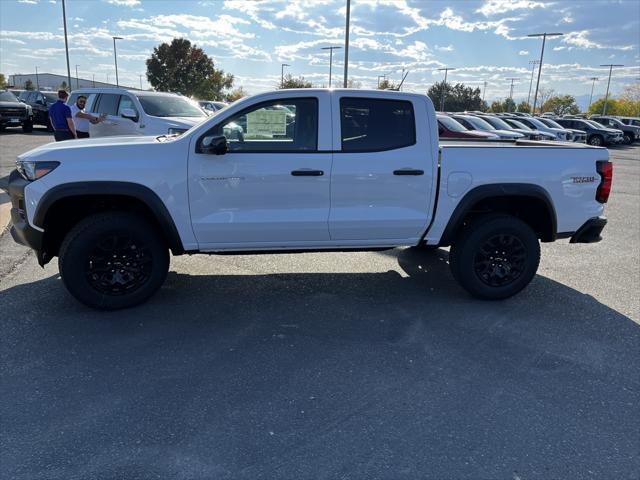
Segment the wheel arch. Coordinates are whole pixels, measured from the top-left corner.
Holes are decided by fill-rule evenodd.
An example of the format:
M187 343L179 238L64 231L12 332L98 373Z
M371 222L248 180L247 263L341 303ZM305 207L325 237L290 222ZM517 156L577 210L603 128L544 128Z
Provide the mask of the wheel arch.
M89 214L116 209L135 212L141 214L158 226L174 256L184 253L183 244L171 215L162 201L154 191L143 185L130 182L104 181L91 181L64 184L54 187L45 193L38 203L32 222L45 230L43 242L45 255L44 263L56 254L62 240L61 236L65 235L68 228ZM61 219L61 223L51 223Z
M476 216L487 213L504 213L513 215L521 219L531 226L541 240L547 242L555 241L557 234L557 219L554 205L548 192L539 185L522 183L503 183L478 186L467 192L455 208L439 241L439 245L444 246L451 245L455 237L466 224Z

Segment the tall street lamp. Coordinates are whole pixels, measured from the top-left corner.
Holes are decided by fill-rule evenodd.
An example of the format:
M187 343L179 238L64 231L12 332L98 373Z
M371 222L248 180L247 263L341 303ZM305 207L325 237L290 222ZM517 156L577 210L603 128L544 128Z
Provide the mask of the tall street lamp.
M543 39L539 66L535 92L532 113L535 113L535 109L537 102L537 98L539 87L540 78L542 69L543 61L544 50L547 37L562 36L564 33L554 33L542 32L544 33L539 33L527 35L529 37L542 37Z
M38 66L35 67L36 73L36 90L40 91L39 85L39 81Z
M513 103L513 97L514 81L519 80L519 78L513 77L509 77L511 78L507 78L504 80L509 80L511 81L509 98ZM510 113L511 104L509 104L509 110L508 110Z
M588 112L592 103L593 94L594 90L595 81L597 81L600 79L597 77L590 77L590 80L592 80L592 86L590 95L589 104L587 109L587 113Z
M114 58L115 67L116 79L116 85L118 88L119 84L118 70L117 61L117 57L116 40L120 40L124 38L123 37L113 36Z
M79 85L78 68L78 64L75 65L76 79L76 88L79 89Z
M142 76L144 75L140 74L139 76L140 82L140 90L143 90L142 83Z
M70 89L71 87L71 80L70 69L69 54L68 43L67 32L66 11L65 4L65 0L62 0L63 19L64 33L65 48L67 68L68 78L68 83Z
M284 86L284 68L286 67L290 67L290 65L285 63L282 63L281 66L281 81L280 88L282 89Z
M349 42L350 20L350 0L347 0L346 9L346 16L345 39L345 48L344 69L344 73L343 88L347 88L348 82L348 64Z
M528 64L532 65L532 69L530 83L529 91L527 100L527 104L531 107L530 98L531 94L533 77L534 77L535 68L540 62L537 60L532 60L528 62L530 63Z
M609 73L607 86L604 105L603 108L603 115L606 115L608 99L610 83L612 72L612 68L615 67L622 67L625 65L619 64L607 64L603 65L599 65L602 67L609 67Z
M330 59L329 80L329 88L331 88L332 78L332 60L333 50L337 49L341 49L343 47L335 46L330 46L328 47L323 47L320 49L325 50L329 50L330 52Z
M443 68L439 68L438 71L444 71L445 73L443 85L441 98L440 101L440 112L444 111L444 104L446 92L447 79L447 75L449 70L455 70L455 68L445 67Z

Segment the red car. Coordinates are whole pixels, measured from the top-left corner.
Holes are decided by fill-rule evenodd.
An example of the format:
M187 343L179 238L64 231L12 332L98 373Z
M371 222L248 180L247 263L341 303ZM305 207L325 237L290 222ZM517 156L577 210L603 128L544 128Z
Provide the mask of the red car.
M452 138L458 139L462 138L473 139L498 139L498 136L488 132L476 130L470 130L468 129L456 120L446 115L437 114L439 138L443 139Z

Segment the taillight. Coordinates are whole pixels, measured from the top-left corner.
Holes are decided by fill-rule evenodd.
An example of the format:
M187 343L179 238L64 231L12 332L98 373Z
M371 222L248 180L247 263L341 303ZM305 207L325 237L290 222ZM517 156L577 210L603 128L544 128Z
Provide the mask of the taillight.
M613 166L610 161L596 161L596 168L598 173L601 177L601 181L597 189L596 194L596 200L601 203L607 203L611 190L612 186Z

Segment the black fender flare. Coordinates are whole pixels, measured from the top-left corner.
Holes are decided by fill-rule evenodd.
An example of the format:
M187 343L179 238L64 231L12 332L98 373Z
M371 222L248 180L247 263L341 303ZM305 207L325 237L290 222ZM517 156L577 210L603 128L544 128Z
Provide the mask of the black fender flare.
M77 196L106 195L112 195L132 197L142 202L150 209L169 244L170 249L175 256L184 253L184 247L172 217L165 205L154 191L143 185L131 182L109 181L89 181L87 182L76 182L58 185L47 191L39 201L33 219L33 223L39 226L43 225L48 211L56 202L65 198Z
M551 220L551 241L556 240L557 228L557 220L555 208L550 195L545 189L538 185L522 183L501 183L495 184L481 185L472 189L464 195L454 210L447 224L439 242L440 245L450 245L457 230L463 223L466 216L473 206L485 199L499 197L514 197L533 198L541 201L545 204Z

